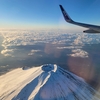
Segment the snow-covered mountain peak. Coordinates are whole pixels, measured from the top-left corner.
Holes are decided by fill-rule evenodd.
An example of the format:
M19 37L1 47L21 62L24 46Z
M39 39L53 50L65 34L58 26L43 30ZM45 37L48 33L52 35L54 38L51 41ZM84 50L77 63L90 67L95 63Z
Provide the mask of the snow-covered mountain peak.
M57 71L57 67L59 67L55 64L56 65L50 64L44 64L46 65L42 65L41 67L43 71L48 72L52 72L50 71L56 72Z
M12 71L0 77L0 91L3 91L1 92L0 93L0 100L100 100L99 98L100 96L98 92L91 87L80 77L56 65L51 64L47 64L39 67L31 68L27 70L23 70L20 68Z

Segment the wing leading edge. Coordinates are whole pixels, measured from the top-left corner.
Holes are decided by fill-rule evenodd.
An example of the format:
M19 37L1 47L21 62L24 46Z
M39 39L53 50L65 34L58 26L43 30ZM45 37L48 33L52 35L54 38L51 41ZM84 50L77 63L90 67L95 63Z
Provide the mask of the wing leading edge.
M73 24L87 28L89 29L82 32L89 33L100 33L100 26L88 24L77 22L73 21L67 13L62 6L63 5L59 5L65 20L69 23Z

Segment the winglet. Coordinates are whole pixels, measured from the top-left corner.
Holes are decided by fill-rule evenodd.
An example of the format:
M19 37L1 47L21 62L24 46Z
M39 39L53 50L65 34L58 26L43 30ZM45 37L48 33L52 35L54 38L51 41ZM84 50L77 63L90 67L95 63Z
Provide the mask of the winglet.
M59 5L63 15L66 21L70 23L74 21L69 17L69 16L62 6L63 5Z

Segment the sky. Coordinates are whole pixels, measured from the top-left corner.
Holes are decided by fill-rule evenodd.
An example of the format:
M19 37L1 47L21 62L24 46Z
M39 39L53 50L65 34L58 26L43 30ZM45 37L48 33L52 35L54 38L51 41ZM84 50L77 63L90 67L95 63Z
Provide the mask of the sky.
M63 17L59 7L60 4L63 5L64 9L66 10L73 20L80 22L83 22L93 24L100 25L100 4L100 0L0 0L0 29L32 29L49 28L59 28L71 30L81 30L81 28L77 26L71 25L68 23L66 23Z

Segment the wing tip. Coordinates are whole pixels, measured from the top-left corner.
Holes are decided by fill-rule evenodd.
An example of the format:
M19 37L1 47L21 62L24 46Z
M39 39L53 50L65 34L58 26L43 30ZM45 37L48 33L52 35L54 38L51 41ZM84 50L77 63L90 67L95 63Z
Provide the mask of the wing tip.
M73 20L72 20L64 9L62 5L59 5L61 10L64 17L67 22L73 22Z

